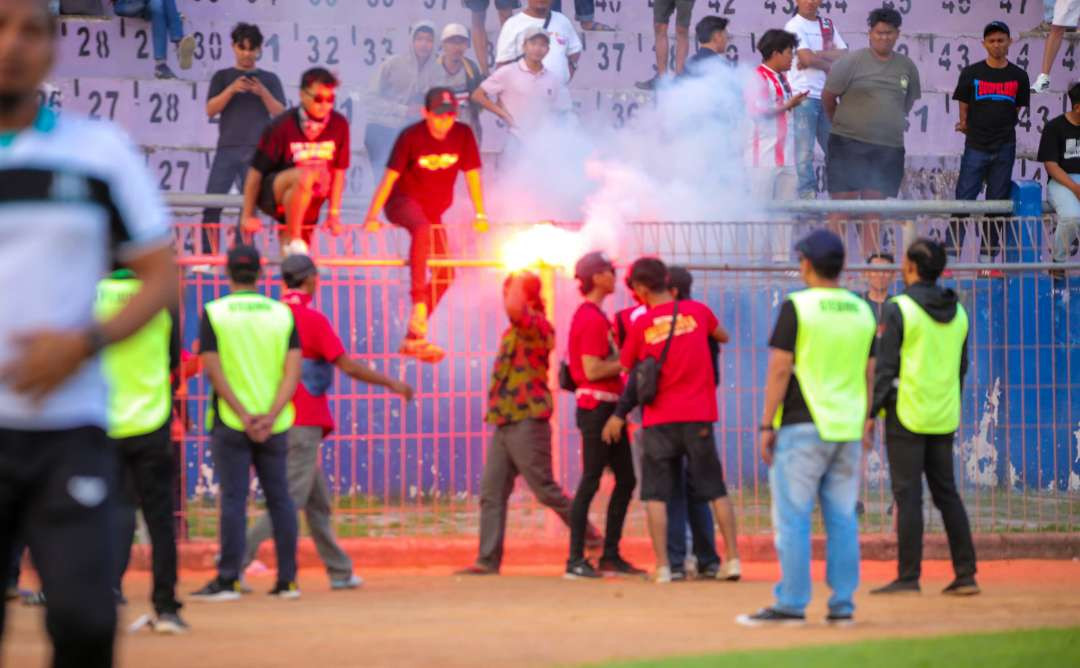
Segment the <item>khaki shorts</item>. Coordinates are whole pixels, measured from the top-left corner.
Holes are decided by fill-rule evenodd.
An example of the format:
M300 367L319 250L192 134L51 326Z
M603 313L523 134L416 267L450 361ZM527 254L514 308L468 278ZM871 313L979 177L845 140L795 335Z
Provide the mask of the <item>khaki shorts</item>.
M668 24L674 13L676 17L676 25L683 28L688 28L691 23L691 18L693 6L695 0L654 0L654 22L657 24Z
M1057 0L1054 7L1052 25L1072 28L1077 27L1080 22L1080 0Z

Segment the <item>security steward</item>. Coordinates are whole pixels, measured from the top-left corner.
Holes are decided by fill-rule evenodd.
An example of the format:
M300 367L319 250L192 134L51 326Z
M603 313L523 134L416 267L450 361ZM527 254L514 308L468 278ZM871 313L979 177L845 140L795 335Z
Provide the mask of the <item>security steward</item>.
M908 249L901 268L906 290L889 301L884 312L884 331L880 340L872 416L885 409L885 438L893 490L898 513L898 579L870 593L875 594L919 593L923 534L922 479L924 473L935 505L941 513L952 557L955 579L942 593L965 596L981 592L975 581L976 559L968 517L955 485L952 444L960 422L962 381L967 369L968 318L954 291L936 284L948 261L943 245L924 237L915 241Z

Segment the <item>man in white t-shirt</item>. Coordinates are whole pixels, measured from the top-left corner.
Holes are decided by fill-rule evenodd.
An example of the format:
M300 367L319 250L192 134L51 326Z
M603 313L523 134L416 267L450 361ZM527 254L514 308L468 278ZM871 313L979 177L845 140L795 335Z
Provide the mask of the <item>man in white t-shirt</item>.
M799 198L816 199L816 179L814 171L814 148L815 140L826 152L831 124L823 109L821 98L826 79L833 62L847 53L848 47L832 20L819 14L818 10L821 0L797 0L797 14L786 23L785 30L795 35L798 40L795 62L788 75L793 90L808 91L808 99L794 110L794 135Z
M753 127L746 155L752 196L759 204L794 198L796 178L792 112L808 98L807 90L794 91L785 74L792 66L797 37L783 30L772 29L765 32L757 43L763 61L755 71L751 90L748 96ZM787 228L762 226L751 230L750 247L756 252L762 252L778 261L787 260L790 253L790 232Z
M550 36L550 49L543 62L545 68L557 76L564 84L568 85L577 67L583 45L570 19L563 14L551 10L551 0L528 0L526 8L506 21L499 34L496 60L497 68L523 57L524 34L528 27L539 27ZM565 111L569 110L569 96L565 100L565 108L559 110Z

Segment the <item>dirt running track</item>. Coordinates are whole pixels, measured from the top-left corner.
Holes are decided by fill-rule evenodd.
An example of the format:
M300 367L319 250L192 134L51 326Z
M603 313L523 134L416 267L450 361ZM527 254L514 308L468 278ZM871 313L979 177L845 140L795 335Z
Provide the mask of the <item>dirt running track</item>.
M567 582L556 569L511 569L501 577L456 578L446 570L364 572L366 587L355 592L329 592L325 574L312 569L301 573L302 600L270 601L262 592L271 588L270 575L250 580L258 593L233 603L188 603L183 612L194 631L187 637L157 637L146 631L120 634L117 665L127 668L149 668L421 666L542 666L755 648L850 642L872 638L1080 625L1080 561L999 561L980 564L983 596L952 600L937 593L949 580L946 562L926 563L922 596L882 599L865 595L869 586L887 581L894 567L883 562L865 562L856 628L828 629L821 622L827 590L819 584L809 614L812 624L805 629L764 631L737 627L733 616L768 603L777 568L774 563L750 563L743 583L691 582L660 586L642 581ZM19 668L44 666L48 653L41 610L11 605L4 645L4 666ZM127 624L147 610L148 576L137 572L125 582L130 603L120 614ZM189 592L206 581L206 573L188 573L182 579L181 592ZM823 563L814 563L815 580L821 583Z

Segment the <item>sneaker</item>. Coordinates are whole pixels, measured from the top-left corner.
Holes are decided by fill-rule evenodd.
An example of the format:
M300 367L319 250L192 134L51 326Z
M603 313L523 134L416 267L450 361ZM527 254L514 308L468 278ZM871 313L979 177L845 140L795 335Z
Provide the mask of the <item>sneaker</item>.
M869 593L872 595L911 594L919 594L921 591L918 581L909 581L896 580L879 588L871 590Z
M614 27L605 24L594 20L592 21L582 21L581 26L583 31L611 32L616 31Z
M152 623L152 628L155 633L170 635L181 635L190 631L190 627L180 616L178 612L160 614Z
M670 579L671 582L684 582L688 580L687 574L685 570L672 569Z
M849 627L854 626L855 622L853 615L849 613L834 613L830 612L825 618L825 622L828 626L837 627Z
M669 566L662 566L657 568L654 578L654 581L658 584L667 584L673 582L673 573ZM683 573L682 579L685 579L685 573Z
M488 567L477 564L473 564L455 572L455 575L464 576L475 576L498 575L500 571Z
M661 78L659 74L658 74L647 80L635 83L635 85L638 89L651 91L656 89L659 85Z
M697 575L697 579L702 580L707 580L718 579L718 575L720 570L720 562L716 562L709 565L702 569L699 569Z
M268 595L274 597L284 600L294 600L300 598L300 591L295 581L287 582L278 581Z
M741 579L741 561L737 558L725 560L716 573L716 579L726 581L737 581Z
M406 338L402 343L399 349L399 354L416 358L421 362L433 364L442 361L446 353L441 347L425 339Z
M591 564L588 560L584 559L569 561L567 565L563 578L568 580L591 579L599 579L601 575Z
M239 600L241 596L237 581L227 581L217 576L201 589L194 592L190 595L193 599L214 602L218 602Z
M416 303L413 307L408 324L408 333L413 337L417 339L426 339L428 332L428 312L426 304L420 303Z
M764 608L755 613L738 615L735 620L740 625L751 627L777 626L790 627L800 627L805 625L805 614L799 614L789 613L770 608Z
M973 577L967 577L965 578L957 578L942 591L942 594L953 596L971 596L980 594L981 590Z
M354 574L350 574L347 578L332 578L330 584L332 590L343 590L356 589L362 587L365 581L360 577Z
M216 270L214 266L209 264L200 264L198 265L193 265L190 269L190 274L197 275L212 276L217 274Z
M179 65L182 70L189 70L192 66L193 55L196 45L193 35L187 35L180 40L177 44L177 53Z
M176 76L166 63L160 61L155 67L154 75L157 79L168 80L176 79Z
M1044 93L1048 91L1050 87L1050 78L1048 74L1040 73L1035 81L1032 85L1030 90L1034 93Z
M635 566L619 556L609 557L601 558L598 564L599 572L606 574L641 577L648 575L646 571Z

